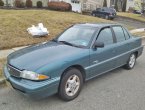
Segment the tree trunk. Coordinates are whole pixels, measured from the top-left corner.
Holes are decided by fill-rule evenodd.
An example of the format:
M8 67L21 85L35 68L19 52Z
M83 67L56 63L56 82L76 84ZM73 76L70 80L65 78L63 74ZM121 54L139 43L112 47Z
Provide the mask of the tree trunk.
M125 12L126 10L127 0L124 0L123 2L122 11Z
M104 0L103 5L103 7L107 7L107 0Z
M115 8L117 12L118 10L118 0L115 0L115 4L114 8Z

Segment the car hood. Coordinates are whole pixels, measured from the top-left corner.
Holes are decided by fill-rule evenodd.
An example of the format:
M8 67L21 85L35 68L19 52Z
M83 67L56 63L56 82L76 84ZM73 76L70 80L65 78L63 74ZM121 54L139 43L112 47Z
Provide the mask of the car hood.
M9 64L21 70L27 69L26 70L34 71L39 68L46 64L53 63L53 62L62 60L65 61L69 60L70 57L79 53L80 51L81 53L82 48L73 47L71 46L60 43L52 42L46 42L48 43L43 43L28 47L20 50L13 53L8 56L8 64Z

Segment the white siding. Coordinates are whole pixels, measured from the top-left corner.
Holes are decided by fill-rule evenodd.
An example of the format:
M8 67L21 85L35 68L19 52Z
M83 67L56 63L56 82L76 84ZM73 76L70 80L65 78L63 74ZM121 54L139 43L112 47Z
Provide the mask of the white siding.
M81 13L81 2L79 3L72 3L71 0L60 0L71 4L72 8L72 11Z
M127 10L128 12L129 7L134 7L135 5L134 4L134 0L127 0L126 12Z
M88 11L95 10L95 9L103 6L103 0L86 0L86 1L83 5L83 9L84 11Z

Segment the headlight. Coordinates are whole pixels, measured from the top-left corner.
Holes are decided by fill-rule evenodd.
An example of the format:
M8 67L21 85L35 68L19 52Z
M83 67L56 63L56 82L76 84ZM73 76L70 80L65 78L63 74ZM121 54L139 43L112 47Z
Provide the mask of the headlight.
M30 71L25 70L21 72L20 77L23 78L31 80L44 80L50 78L48 76L40 74Z

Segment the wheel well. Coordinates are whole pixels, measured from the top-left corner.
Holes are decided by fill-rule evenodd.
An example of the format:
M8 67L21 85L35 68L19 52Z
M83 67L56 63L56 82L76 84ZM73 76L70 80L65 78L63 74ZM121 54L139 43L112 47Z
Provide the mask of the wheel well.
M66 72L67 71L72 68L76 68L77 69L81 72L83 77L83 81L85 82L86 74L85 70L82 66L78 65L73 65L64 70L63 74L60 76L63 77L63 76Z
M134 52L137 58L138 56L138 51Z

